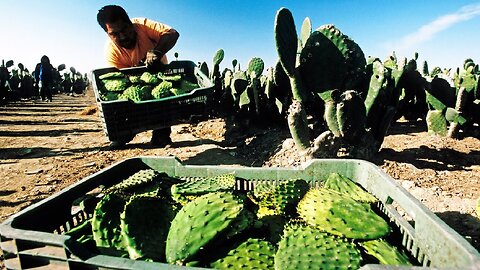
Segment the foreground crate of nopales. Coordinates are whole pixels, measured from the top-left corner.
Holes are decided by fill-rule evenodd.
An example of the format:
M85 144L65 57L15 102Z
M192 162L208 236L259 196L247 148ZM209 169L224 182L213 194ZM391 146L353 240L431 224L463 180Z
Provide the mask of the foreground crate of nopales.
M123 161L87 178L43 203L28 208L6 221L0 228L3 246L10 240L17 238L34 241L14 233L17 228L35 230L28 221L42 213L64 207L67 197L75 206L75 219L64 220L64 225L57 230L61 237L68 238L61 243L70 255L63 259L75 270L78 265L101 266L111 269L162 269L171 265L180 265L193 268L238 269L352 269L396 266L475 269L480 264L480 256L473 247L373 164L359 160L314 160L297 169L183 165L174 157L139 157ZM6 248L6 262L36 265L35 257L47 257L38 252L29 258L30 262ZM41 258L40 262L52 264L52 259ZM41 223L40 227L46 229L49 225Z

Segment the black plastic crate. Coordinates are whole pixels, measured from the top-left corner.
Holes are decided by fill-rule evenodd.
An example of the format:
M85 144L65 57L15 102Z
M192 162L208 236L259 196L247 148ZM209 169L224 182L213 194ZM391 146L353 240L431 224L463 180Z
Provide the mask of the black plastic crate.
M162 70L163 73L169 75L175 75L179 74L191 81L196 82L200 87L186 94L168 97L162 99L150 100L138 102L127 100L103 101L100 97L101 81L98 76L111 72L120 71L126 75L140 75L148 69L144 66L123 69L109 68L97 69L92 71L92 83L95 95L102 121L104 131L109 141L123 144L129 142L137 134L144 131L164 128L189 121L192 116L208 116L211 112L211 103L213 96L214 87L212 82L208 78L192 61L173 61Z

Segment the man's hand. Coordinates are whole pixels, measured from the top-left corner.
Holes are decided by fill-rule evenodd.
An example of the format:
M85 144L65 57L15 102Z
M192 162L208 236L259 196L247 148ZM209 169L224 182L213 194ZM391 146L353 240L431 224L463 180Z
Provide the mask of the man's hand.
M152 68L157 69L161 67L162 66L161 59L163 56L164 55L161 51L157 50L151 50L147 52L145 60L145 65L146 63L147 68Z

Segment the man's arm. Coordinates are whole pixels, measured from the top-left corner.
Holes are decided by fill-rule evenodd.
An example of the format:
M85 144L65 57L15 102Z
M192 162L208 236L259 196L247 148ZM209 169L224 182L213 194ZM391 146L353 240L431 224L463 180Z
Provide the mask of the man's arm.
M147 52L145 62L146 65L151 68L156 69L160 67L162 62L162 58L167 52L173 48L179 37L179 33L175 29L171 28L165 32L159 40L155 48Z
M156 55L160 57L160 58L174 47L179 37L179 33L174 29L172 28L165 32L159 40L154 50L158 52L160 52Z

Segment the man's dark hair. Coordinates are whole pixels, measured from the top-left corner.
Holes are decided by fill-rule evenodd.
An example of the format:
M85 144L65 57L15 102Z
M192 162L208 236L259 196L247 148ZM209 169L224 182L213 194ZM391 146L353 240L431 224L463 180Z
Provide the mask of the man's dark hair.
M112 23L120 21L131 23L131 21L125 10L121 7L116 5L109 5L102 7L98 12L97 17L97 21L102 28L106 31L107 31L106 26L107 23Z

